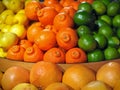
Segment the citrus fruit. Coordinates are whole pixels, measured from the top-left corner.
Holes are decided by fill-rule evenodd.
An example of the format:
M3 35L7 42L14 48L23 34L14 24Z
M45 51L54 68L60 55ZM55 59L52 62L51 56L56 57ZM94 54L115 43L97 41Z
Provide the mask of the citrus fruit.
M92 34L92 32L88 26L86 25L80 25L76 30L77 33L79 37L80 37L85 34Z
M41 88L43 90L49 85L55 82L61 82L62 78L62 72L60 68L57 64L52 63L50 62L40 61L36 63L32 66L30 73L30 83L36 86L37 87Z
M98 0L95 0L92 4L93 10L97 13L95 14L101 15L105 13L106 11L106 7L104 3Z
M120 29L119 27L116 31L116 34L119 39L120 39Z
M4 73L1 80L1 84L3 89L6 90L13 90L11 89L17 85L17 84L24 83L28 83L29 81L30 71L27 69L23 67L19 66L11 66L13 67L9 67Z
M80 3L78 6L78 10L87 11L88 13L92 13L92 11L93 9L91 4L87 2L82 2L84 3Z
M107 38L108 38L114 35L114 33L112 27L111 27L107 25L105 25L101 26L98 30L98 33L101 34L102 34Z
M88 34L81 36L78 40L78 47L79 47L88 52L91 51L95 50L97 46L97 43L93 36L89 34Z
M116 59L120 57L120 55L118 51L115 47L109 47L104 50L105 59L108 60Z
M66 64L67 63L75 63L86 62L87 60L87 55L85 51L84 51L80 48L79 48L75 47L77 48L72 48L67 51L65 57Z
M92 81L95 80L95 72L91 69L81 64L77 64L75 65L70 66L72 67L67 68L63 75L62 82L73 88L73 90L80 90L83 86Z
M101 14L100 19L104 21L110 25L112 25L112 20L110 16L106 15L102 15Z
M90 82L81 89L82 90L112 90L112 88L108 85L105 83L101 81L95 80L96 81L92 81Z
M88 53L87 55L88 59L88 62L97 62L105 60L104 59L104 54L102 50L98 49L97 49L93 51Z
M107 46L107 38L102 34L96 33L98 34L95 34L93 35L96 41L97 41L98 47L98 48L103 49Z
M96 79L100 81L102 81L107 84L111 87L114 88L116 83L120 80L120 64L116 62L112 61L114 62L109 62L101 66L98 70L96 74Z
M117 2L113 1L107 5L107 15L112 16L114 16L118 14L120 7L119 3L116 1Z
M82 25L87 25L91 23L92 21L92 15L86 11L82 11L78 10L79 11L75 13L73 19L75 24L79 26Z
M49 85L44 89L46 90L73 90L71 87L61 82L57 82L53 83Z
M119 38L117 36L113 36L109 38L108 39L108 44L109 46L117 48L120 44Z
M113 17L113 26L116 27L120 27L120 14L119 14Z

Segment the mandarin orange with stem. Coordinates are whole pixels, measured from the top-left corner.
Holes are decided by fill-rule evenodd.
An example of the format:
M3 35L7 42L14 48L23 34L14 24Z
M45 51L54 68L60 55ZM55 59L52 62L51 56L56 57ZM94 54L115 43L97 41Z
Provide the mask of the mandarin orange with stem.
M57 64L61 63L65 63L65 54L60 48L54 47L56 48L52 48L46 51L43 57L43 60L46 61L54 63L59 63Z
M41 51L35 43L33 46L27 48L24 54L24 61L27 62L37 62L43 60L43 56L44 54L42 50Z
M56 38L58 46L64 48L62 49L68 50L72 48L77 46L78 37L76 31L74 29L67 27L65 28L63 28L60 30L59 31L56 35Z
M34 21L38 20L37 11L42 8L42 4L38 1L32 0L34 1L31 1L26 4L24 10L25 8L25 13L28 18L28 19L32 20L36 20Z
M56 34L51 30L45 30L47 29L40 31L35 38L35 44L38 45L38 46L41 50L46 51L51 48L55 47L57 45L56 40Z
M54 7L45 7L37 11L37 15L39 20L42 24L46 26L47 25L52 25L53 23L54 18L58 13L55 9Z
M58 29L65 27L69 27L73 28L74 27L74 23L73 19L68 13L62 12L60 13L58 13L55 17L53 23L53 24L57 30Z
M80 48L74 47L76 48L72 48L67 51L65 57L66 57L65 61L66 59L66 63L73 63L71 64L76 63L82 63L87 61L87 55L84 50L83 50Z

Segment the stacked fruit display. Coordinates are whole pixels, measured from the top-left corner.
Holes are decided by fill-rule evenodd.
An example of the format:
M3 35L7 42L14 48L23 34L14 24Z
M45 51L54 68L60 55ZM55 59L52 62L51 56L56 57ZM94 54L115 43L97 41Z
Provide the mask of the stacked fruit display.
M108 1L100 0L85 0L87 1L81 0L60 0L62 1L56 0L44 0L44 2L41 2L37 0L32 0L34 1L28 0L20 0L16 1L12 0L3 0L0 2L2 9L1 7L0 20L0 57L4 57L8 59L29 62L35 62L43 60L45 61L49 61L55 63L72 63L89 62L93 62L107 60L116 59L120 57L120 51L119 47L120 43L119 41L120 35L120 31L119 24L120 18L119 12L120 8L119 1L115 1L107 0Z
M119 90L120 88L120 84L119 86L120 80L120 64L116 62L109 62L105 64L104 64L96 71L82 64L73 64L67 68L66 68L65 72L58 64L50 63L52 62L39 61L32 66L30 70L20 66L12 66L7 69L6 70L3 74L1 71L0 76L0 81L1 81L0 85L3 90L26 90L24 89L33 90Z

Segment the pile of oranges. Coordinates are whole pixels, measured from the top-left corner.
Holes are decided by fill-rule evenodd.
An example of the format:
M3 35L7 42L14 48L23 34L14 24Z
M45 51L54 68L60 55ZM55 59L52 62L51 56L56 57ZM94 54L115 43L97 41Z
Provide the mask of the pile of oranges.
M27 2L25 5L24 10L26 15L29 20L29 21L26 26L26 32L23 39L20 39L18 44L16 45L14 45L8 50L6 58L8 59L21 61L30 62L37 62L42 60L47 61L49 61L55 63L72 63L85 62L87 61L87 57L86 53L82 49L77 47L78 37L78 36L75 29L74 30L75 26L73 19L73 17L76 11L79 4L84 1L91 3L92 3L93 0L77 0L79 1L71 0L44 0L44 2L38 2L40 1L32 0L34 1Z

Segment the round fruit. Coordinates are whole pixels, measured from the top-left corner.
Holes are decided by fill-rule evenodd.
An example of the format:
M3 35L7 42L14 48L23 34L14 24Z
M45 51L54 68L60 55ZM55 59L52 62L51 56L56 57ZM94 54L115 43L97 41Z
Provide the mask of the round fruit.
M116 27L120 27L120 14L116 15L113 19L113 26Z
M18 66L13 66L9 68L4 72L1 82L2 88L5 90L13 90L11 89L17 85L17 84L22 83L28 83L29 81L29 74L30 74L29 70L26 69L22 67Z
M75 64L77 65L74 65L70 67L67 69L66 70L63 75L63 77L62 82L68 85L74 89L75 90L80 90L83 86L92 81L95 80L95 72L94 72L89 68L85 66L80 64Z
M62 79L62 73L61 69L57 66L58 65L50 62L41 61L36 63L35 63L31 69L30 76L30 83L36 86L37 87L42 88L42 90L43 90L49 85L52 83L56 82L60 82Z
M116 83L120 80L120 64L116 62L109 62L105 64L99 68L96 75L96 79L100 81L102 81L109 85L110 87L114 88Z
M87 34L83 36L80 37L82 38L79 38L78 43L78 47L79 47L88 52L91 51L95 50L97 46L97 43L92 35L88 34Z

